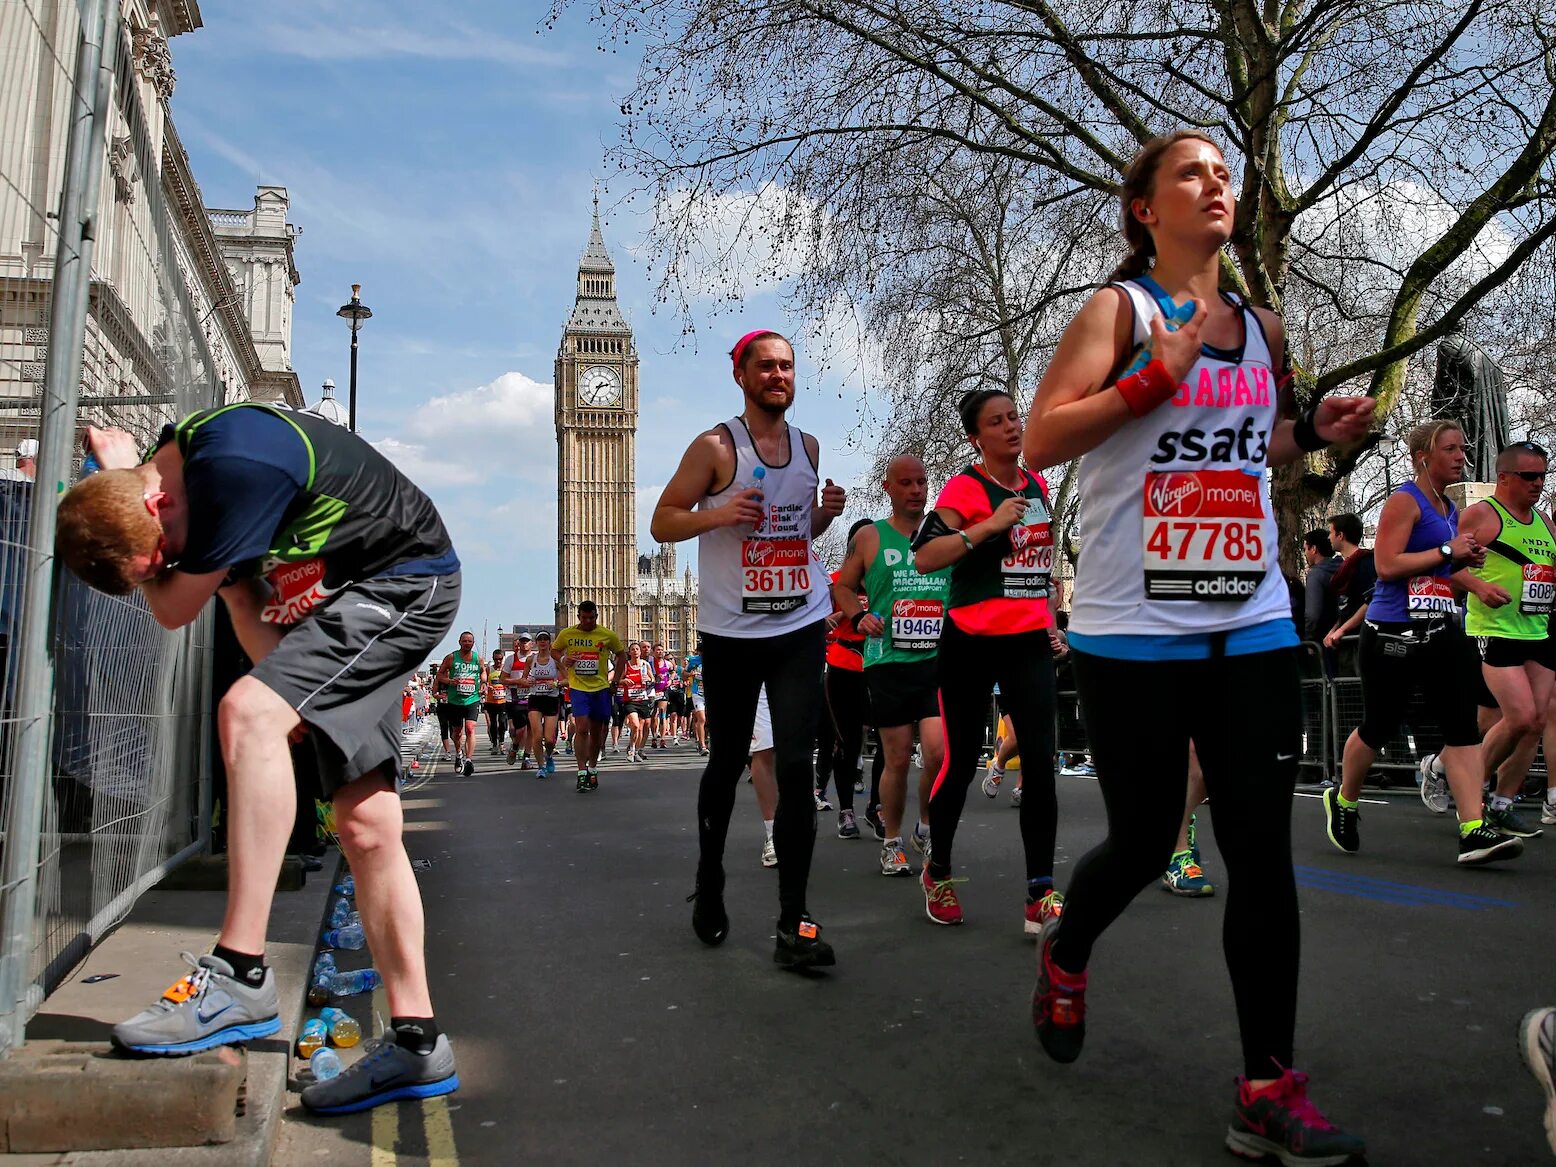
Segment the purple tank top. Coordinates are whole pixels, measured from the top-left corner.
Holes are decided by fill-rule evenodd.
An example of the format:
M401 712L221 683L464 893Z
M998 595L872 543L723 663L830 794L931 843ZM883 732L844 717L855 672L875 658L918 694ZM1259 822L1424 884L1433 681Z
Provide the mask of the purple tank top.
M1370 621L1396 623L1444 618L1452 614L1454 603L1447 581L1454 569L1450 562L1442 562L1429 571L1404 580L1378 580L1366 615ZM1417 503L1421 515L1406 541L1405 552L1410 553L1431 550L1451 541L1457 536L1458 510L1450 501L1447 516L1438 513L1433 502L1411 481L1398 488L1397 493L1408 493Z

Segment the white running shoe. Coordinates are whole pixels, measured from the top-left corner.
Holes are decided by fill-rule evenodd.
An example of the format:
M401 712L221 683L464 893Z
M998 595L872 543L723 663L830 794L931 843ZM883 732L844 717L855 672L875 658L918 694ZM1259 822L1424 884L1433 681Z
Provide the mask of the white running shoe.
M1542 801L1541 818L1541 823L1547 825L1556 825L1556 805L1547 799Z
M1010 805L1015 808L1020 808L1022 801L1022 786L1018 784L1011 789L1010 796Z
M778 866L778 858L773 840L769 838L764 843L761 855L761 863L764 868L772 868Z
M991 799L996 798L1005 774L1004 770L997 767L991 763L988 771L981 784L981 789L985 796Z
M1438 755L1434 753L1425 755L1419 760L1418 771L1420 776L1419 791L1422 803L1435 814L1446 814L1449 804L1449 796L1445 774L1438 772L1433 764L1438 760Z

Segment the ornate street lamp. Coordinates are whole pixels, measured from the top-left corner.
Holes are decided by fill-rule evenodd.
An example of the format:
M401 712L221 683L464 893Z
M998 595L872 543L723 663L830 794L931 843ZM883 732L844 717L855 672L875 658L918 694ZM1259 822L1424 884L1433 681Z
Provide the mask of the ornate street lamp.
M337 311L338 316L348 321L351 329L349 393L349 428L354 434L357 430L357 373L358 333L363 323L372 316L372 312L360 299L360 284L352 284L352 299Z

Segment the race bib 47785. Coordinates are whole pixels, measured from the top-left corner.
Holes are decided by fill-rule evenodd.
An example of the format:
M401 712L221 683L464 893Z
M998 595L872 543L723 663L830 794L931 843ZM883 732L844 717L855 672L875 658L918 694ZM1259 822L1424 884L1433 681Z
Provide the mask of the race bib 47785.
M1268 523L1264 511L1260 477L1236 470L1150 472L1146 475L1143 496L1143 538L1145 595L1151 600L1242 601L1253 596L1264 579Z

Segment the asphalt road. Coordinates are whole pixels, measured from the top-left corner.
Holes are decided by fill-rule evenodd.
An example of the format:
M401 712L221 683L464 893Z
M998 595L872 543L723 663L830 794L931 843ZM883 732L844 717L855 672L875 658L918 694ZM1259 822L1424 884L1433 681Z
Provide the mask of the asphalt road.
M689 928L698 760L684 748L639 768L609 760L597 794L576 795L570 759L546 782L484 757L471 780L442 775L407 797L408 849L421 861L434 1003L458 1053L462 1090L445 1100L320 1121L288 1108L277 1164L691 1164L898 1163L1192 1165L1234 1162L1221 1146L1239 1061L1234 1015L1219 944L1222 898L1188 902L1148 888L1103 940L1094 955L1085 1055L1069 1068L1048 1061L1028 1021L1034 944L1020 929L1022 886L1016 811L972 793L956 851L967 924L947 929L928 922L915 881L880 878L873 842L837 840L832 816L822 816L811 885L810 908L839 954L836 970L803 978L771 964L777 877L757 863L762 832L749 786L742 783L727 864L731 937L718 950L702 947ZM1526 1008L1554 1002L1556 837L1531 841L1523 859L1499 869L1459 870L1450 822L1401 797L1363 808L1364 853L1347 858L1328 844L1317 799L1299 798L1296 833L1305 943L1297 1057L1319 1106L1369 1141L1371 1164L1532 1164L1551 1160L1540 1122L1543 1097L1517 1057L1514 1026ZM1062 777L1058 876L1104 832L1100 798L1093 781ZM1212 831L1201 830L1208 874L1221 872Z

